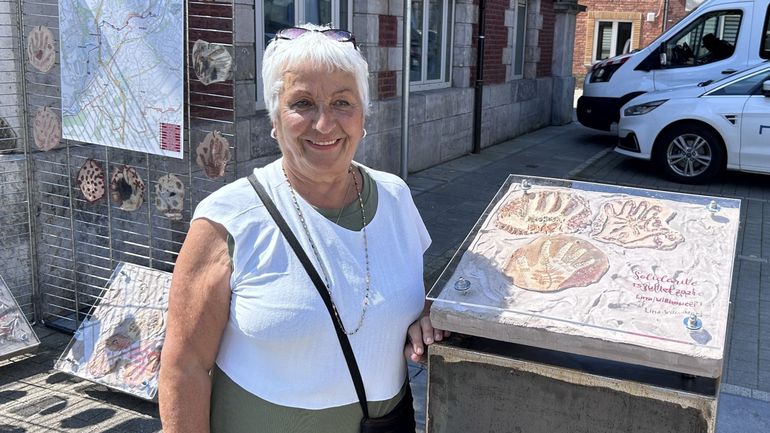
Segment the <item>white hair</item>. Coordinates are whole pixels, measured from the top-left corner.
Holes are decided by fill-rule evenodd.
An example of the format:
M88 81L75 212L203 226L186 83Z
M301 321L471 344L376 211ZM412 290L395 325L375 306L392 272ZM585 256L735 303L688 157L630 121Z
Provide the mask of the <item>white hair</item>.
M262 65L263 95L271 121L276 121L280 94L283 87L283 75L286 71L301 65L308 63L320 69L324 68L330 73L339 70L353 74L365 115L369 110L368 64L359 51L354 46L352 42L338 42L321 33L320 30L330 29L326 26L320 26L308 23L297 27L313 30L305 33L293 40L275 39L265 49Z

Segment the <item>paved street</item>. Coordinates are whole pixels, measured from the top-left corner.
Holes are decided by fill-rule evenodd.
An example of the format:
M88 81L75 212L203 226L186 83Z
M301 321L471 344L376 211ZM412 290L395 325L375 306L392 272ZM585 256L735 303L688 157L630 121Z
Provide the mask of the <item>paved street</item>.
M508 174L522 174L603 182L702 194L736 197L744 199L733 287L727 361L720 400L718 433L770 431L770 176L727 174L721 182L704 186L684 186L660 180L648 164L627 159L610 152L615 139L611 135L595 133L576 124L566 126L546 128L485 150L479 155L469 155L413 175L409 179L415 200L434 241L426 255L426 280L435 280ZM70 337L38 326L43 345L39 354L26 356L16 362L0 364L0 432L151 432L160 430L156 406L53 371L51 367ZM419 420L424 420L425 379L427 375L420 366L410 366Z

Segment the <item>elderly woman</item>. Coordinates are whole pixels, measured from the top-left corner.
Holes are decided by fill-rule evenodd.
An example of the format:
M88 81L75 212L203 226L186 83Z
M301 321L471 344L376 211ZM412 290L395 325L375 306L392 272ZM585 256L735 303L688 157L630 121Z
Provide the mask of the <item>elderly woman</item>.
M410 400L404 356L418 362L429 344L444 337L444 332L433 329L424 308L423 254L431 241L403 180L351 161L365 133L364 122L369 101L368 68L349 32L310 26L280 30L265 51L262 72L265 100L283 158L253 171L322 278L336 314L327 312L319 292L247 179L239 180L218 190L199 204L176 264L170 297L168 327L161 363L160 408L165 433L185 432L358 432L363 413L332 320L336 320L347 335L363 379L370 418L386 415L404 399Z

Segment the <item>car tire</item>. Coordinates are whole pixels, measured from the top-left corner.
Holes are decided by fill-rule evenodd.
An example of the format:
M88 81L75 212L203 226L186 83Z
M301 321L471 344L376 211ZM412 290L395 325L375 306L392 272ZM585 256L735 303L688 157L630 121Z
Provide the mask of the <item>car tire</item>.
M706 126L694 123L676 125L664 131L658 138L656 142L654 159L656 164L670 180L681 183L697 184L706 182L716 177L725 167L725 153L721 137Z

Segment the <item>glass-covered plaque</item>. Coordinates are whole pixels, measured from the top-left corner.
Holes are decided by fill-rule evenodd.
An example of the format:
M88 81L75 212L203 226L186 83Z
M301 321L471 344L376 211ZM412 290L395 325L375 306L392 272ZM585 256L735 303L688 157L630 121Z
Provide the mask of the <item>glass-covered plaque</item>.
M39 340L16 301L7 285L0 275L0 360L9 358L19 354L33 349L40 344Z
M171 278L170 273L128 263L120 262L114 271L100 300L94 307L88 318L83 321L65 350L56 363L55 369L146 399L153 399L157 396L160 354L165 334L165 322Z
M740 213L740 200L736 200L535 177L510 176L466 239L428 295L434 302L430 313L435 327L472 335L710 377L721 375L733 265Z

